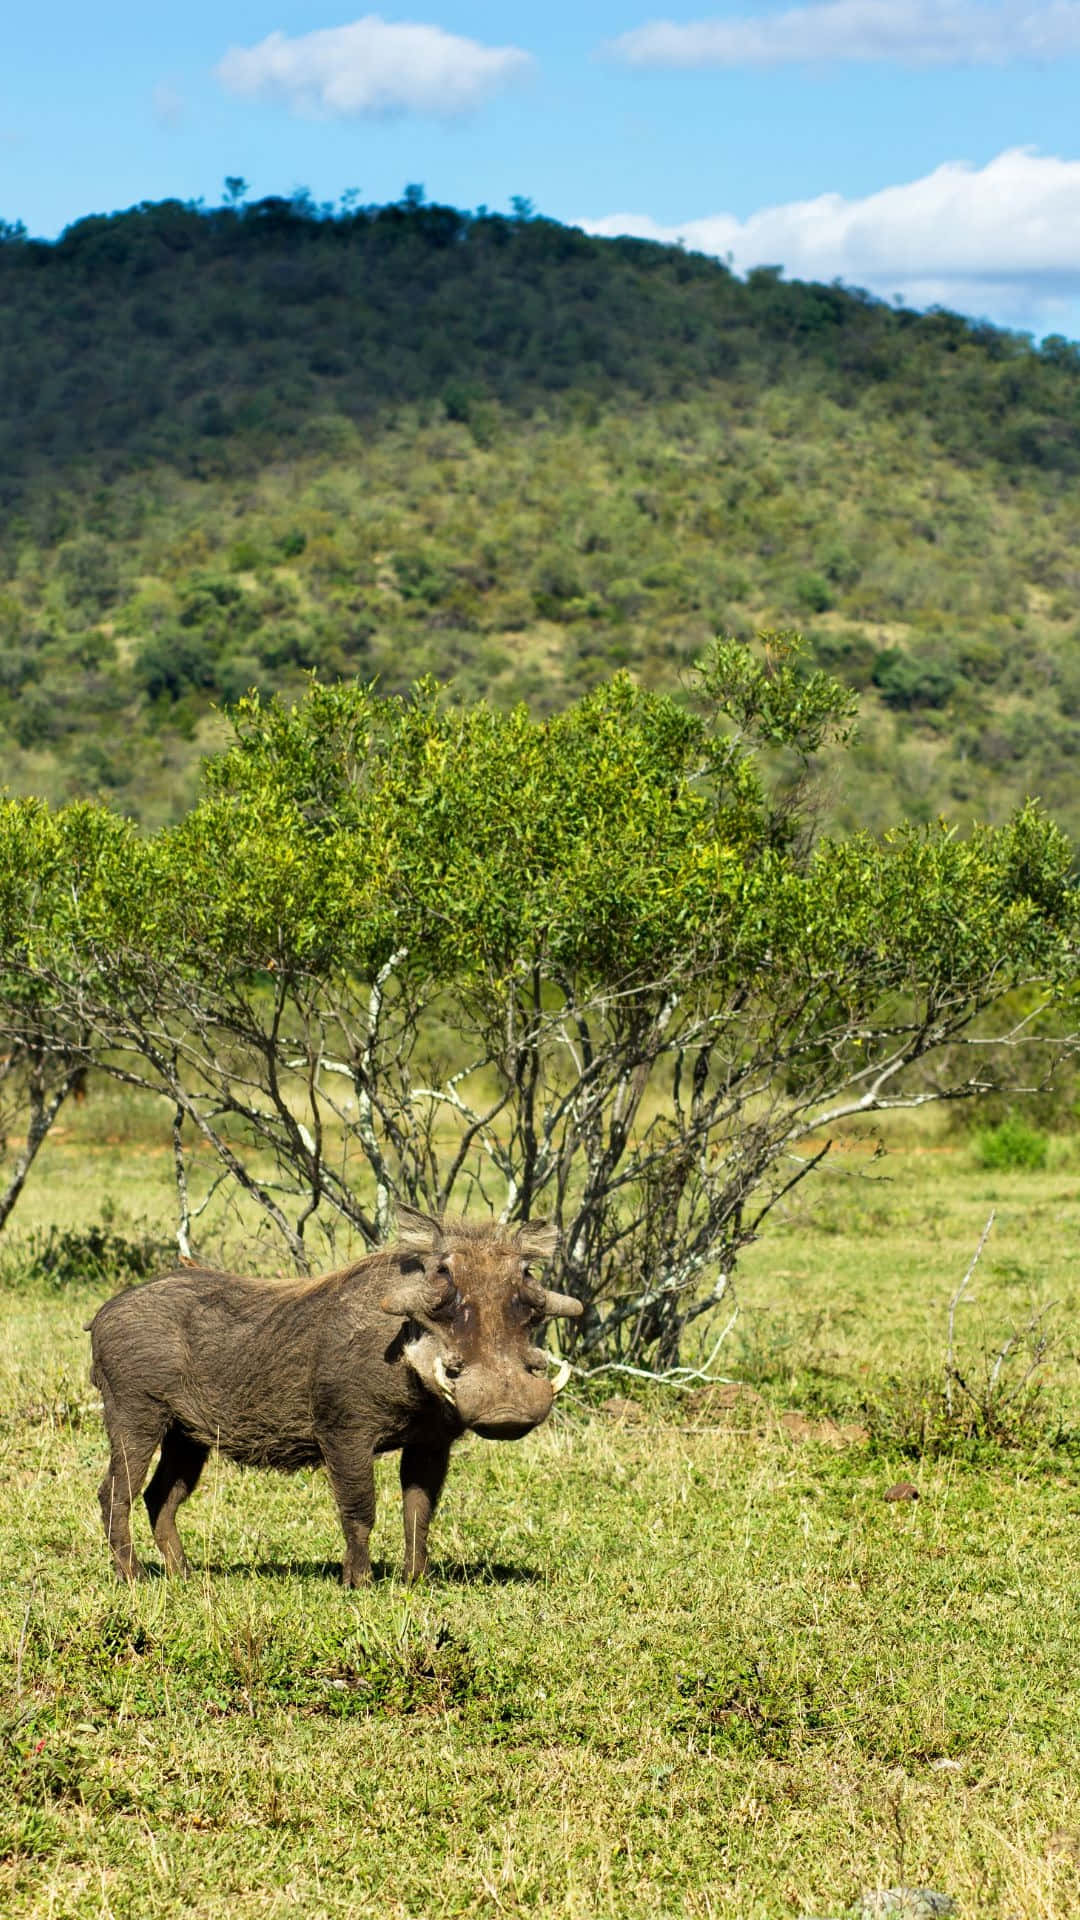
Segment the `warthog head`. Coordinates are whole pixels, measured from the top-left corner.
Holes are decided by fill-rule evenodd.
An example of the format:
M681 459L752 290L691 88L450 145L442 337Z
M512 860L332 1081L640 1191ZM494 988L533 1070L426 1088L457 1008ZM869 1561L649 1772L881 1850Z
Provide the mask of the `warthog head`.
M490 1439L516 1439L543 1422L570 1372L565 1362L552 1378L549 1357L536 1343L536 1335L547 1318L579 1316L583 1310L580 1301L548 1291L535 1277L533 1266L552 1257L557 1244L557 1230L543 1222L526 1223L517 1229L443 1221L401 1208L397 1248L402 1270L379 1301L384 1312L406 1322L403 1355L425 1386L452 1407L464 1426Z

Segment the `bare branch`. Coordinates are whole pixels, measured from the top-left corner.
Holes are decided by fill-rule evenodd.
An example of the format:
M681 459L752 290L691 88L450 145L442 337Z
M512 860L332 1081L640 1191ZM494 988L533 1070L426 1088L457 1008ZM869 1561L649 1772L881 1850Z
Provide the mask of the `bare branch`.
M952 1386L954 1375L954 1341L955 1315L964 1293L973 1275L995 1220L996 1211L992 1209L961 1284L950 1300L948 1319L948 1335L945 1374L945 1395L947 1412L951 1416L953 1411Z

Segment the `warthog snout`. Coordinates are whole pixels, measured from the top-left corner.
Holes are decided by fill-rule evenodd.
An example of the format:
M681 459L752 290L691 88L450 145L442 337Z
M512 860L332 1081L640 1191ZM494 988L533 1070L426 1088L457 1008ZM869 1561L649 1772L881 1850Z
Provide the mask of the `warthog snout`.
M491 1370L478 1367L465 1370L455 1384L455 1406L465 1427L487 1439L516 1439L542 1423L550 1412L554 1399L553 1384L545 1361L541 1360L542 1371L523 1367L512 1372L492 1374Z

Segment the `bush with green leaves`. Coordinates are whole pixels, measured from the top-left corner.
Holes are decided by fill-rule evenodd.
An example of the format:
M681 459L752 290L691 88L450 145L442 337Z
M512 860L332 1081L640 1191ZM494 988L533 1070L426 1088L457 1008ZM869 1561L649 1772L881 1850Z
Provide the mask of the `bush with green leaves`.
M947 701L956 683L956 675L945 662L915 658L899 648L885 648L879 655L872 672L872 679L886 704L894 708L940 707Z
M812 614L825 612L831 607L833 600L830 582L823 574L815 572L807 572L800 575L795 583L795 598L801 612Z
M57 571L63 583L66 597L73 606L99 616L115 602L120 590L120 573L114 546L98 534L87 533L60 546L56 562Z
M136 656L133 669L135 681L151 701L167 700L175 702L193 690L214 690L218 681L218 651L211 637L198 630L181 629L163 631L146 642Z
M0 1284L12 1288L36 1285L58 1293L75 1288L118 1288L135 1284L160 1272L174 1254L170 1242L146 1232L136 1236L121 1234L97 1222L85 1229L51 1227L31 1233L21 1240L5 1241L0 1256Z
M194 1230L184 1143L198 1137L304 1265L337 1224L372 1245L389 1232L397 1200L432 1210L490 1208L509 1220L550 1214L562 1229L556 1283L587 1304L573 1338L584 1358L678 1366L688 1328L726 1314L736 1257L824 1153L833 1129L855 1115L975 1092L988 1083L990 1048L1029 1035L1006 998L1022 986L1051 1005L1075 970L1078 918L1070 846L1036 806L964 838L942 826L814 843L811 804L789 770L852 729L851 694L803 662L793 635L766 634L761 656L734 641L718 641L700 666L694 707L616 676L551 718L447 702L430 683L399 700L360 685L312 686L295 706L247 698L232 712L233 745L207 767L205 799L176 827L148 840L101 810L0 807L0 1032L31 977L58 1034L76 1032L115 1075L165 1096L173 1113L182 1248ZM766 775L778 750L789 769L781 790Z
M977 1131L975 1143L977 1157L982 1167L996 1171L1039 1171L1046 1166L1049 1143L1046 1136L1017 1113L1010 1113L996 1126Z

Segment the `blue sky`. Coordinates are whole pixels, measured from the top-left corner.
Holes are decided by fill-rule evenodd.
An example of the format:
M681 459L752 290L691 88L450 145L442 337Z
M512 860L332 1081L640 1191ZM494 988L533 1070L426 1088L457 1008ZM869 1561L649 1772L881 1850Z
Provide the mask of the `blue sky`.
M1080 0L812 0L800 5L761 5L752 0L654 7L631 0L504 6L421 0L407 10L368 14L335 0L189 0L177 7L39 0L5 21L0 89L0 215L49 236L80 215L171 195L217 203L225 175L242 174L256 196L308 187L319 201L355 186L365 202L397 198L409 180L457 205L505 207L514 193L530 197L541 212L603 232L653 233L731 257L739 269L766 261L801 276L842 279L920 305L936 301L1022 328L1080 336Z

